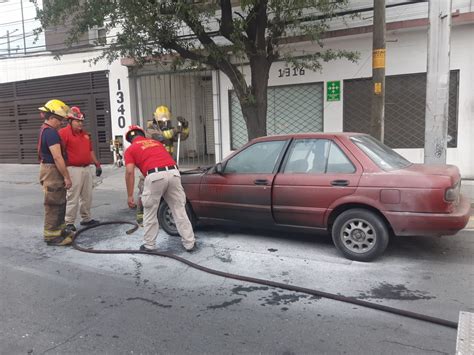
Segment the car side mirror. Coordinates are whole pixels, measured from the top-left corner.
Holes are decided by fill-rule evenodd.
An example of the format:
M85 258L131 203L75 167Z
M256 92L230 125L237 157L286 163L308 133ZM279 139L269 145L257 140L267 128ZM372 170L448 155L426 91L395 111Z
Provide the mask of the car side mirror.
M222 163L217 163L214 170L216 174L222 175L224 171Z

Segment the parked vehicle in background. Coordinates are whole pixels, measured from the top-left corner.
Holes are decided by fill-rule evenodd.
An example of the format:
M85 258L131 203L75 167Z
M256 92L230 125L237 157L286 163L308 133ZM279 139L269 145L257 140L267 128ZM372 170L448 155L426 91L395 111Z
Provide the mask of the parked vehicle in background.
M187 209L194 223L205 220L223 220L265 227L288 227L309 230L325 230L329 232L337 249L348 259L360 261L369 261L383 254L391 236L430 236L451 235L466 227L470 214L470 203L460 193L461 178L458 168L452 165L435 165L413 164L388 147L368 135L355 133L309 133L262 137L253 140L221 162L211 167L183 173L182 183L187 195ZM172 216L164 201L158 212L160 224L168 234L177 235Z

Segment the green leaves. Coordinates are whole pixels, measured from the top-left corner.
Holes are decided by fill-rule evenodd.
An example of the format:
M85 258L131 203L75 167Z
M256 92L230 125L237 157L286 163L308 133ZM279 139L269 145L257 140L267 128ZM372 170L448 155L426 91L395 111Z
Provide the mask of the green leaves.
M190 0L43 0L44 9L38 8L38 0L33 0L37 6L38 17L46 31L65 24L69 29L66 44L70 46L81 41L83 34L94 28L102 28L106 35L95 42L102 50L102 54L91 62L104 58L111 62L121 57L131 57L140 65L156 60L165 55L173 58L173 68L204 66L220 70L229 77L243 107L262 105L259 100L266 100L265 90L268 85L269 68L275 60L283 59L297 67L320 71L324 62L343 58L353 61L357 60L357 53L340 50L322 50L324 36L330 27L330 23L347 5L348 0L240 0L238 7L233 0L211 0L198 2ZM293 47L299 41L312 41L322 49L309 53L295 51ZM243 68L248 62L251 68L250 86L243 74ZM266 120L266 112L264 117L244 117L247 119Z

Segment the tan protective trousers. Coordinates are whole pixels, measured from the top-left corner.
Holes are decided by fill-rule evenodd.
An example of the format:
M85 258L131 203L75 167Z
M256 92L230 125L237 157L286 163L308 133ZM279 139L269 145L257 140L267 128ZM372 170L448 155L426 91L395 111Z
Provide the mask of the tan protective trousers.
M144 208L144 238L145 246L150 249L154 249L159 229L159 225L157 217L157 212L162 196L170 208L183 245L185 249L189 249L193 248L195 241L194 234L191 223L187 215L185 207L186 202L186 198L184 190L181 184L181 179L179 171L175 169L150 174L145 177L144 184L144 189L142 195L142 201Z
M41 163L40 168L39 180L43 188L44 196L44 232L43 232L45 240L50 240L60 236L62 231L65 227L66 195L66 190L64 186L64 179L57 168L55 164L47 164Z
M91 220L91 209L92 201L93 179L92 172L90 166L82 167L68 166L68 170L72 181L72 187L67 192L67 203L65 219L66 224L75 224L78 210L79 209L82 222L87 222Z

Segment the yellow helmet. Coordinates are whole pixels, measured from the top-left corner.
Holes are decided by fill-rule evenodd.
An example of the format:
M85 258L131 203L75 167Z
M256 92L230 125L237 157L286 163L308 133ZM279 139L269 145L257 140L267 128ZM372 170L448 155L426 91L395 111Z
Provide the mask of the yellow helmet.
M48 101L45 105L39 108L38 109L43 112L50 113L67 119L71 112L69 106L67 105L63 102L60 100L54 99L49 101Z
M167 106L158 106L155 111L154 114L154 116L155 120L160 121L168 121L171 119L171 115L170 111Z

